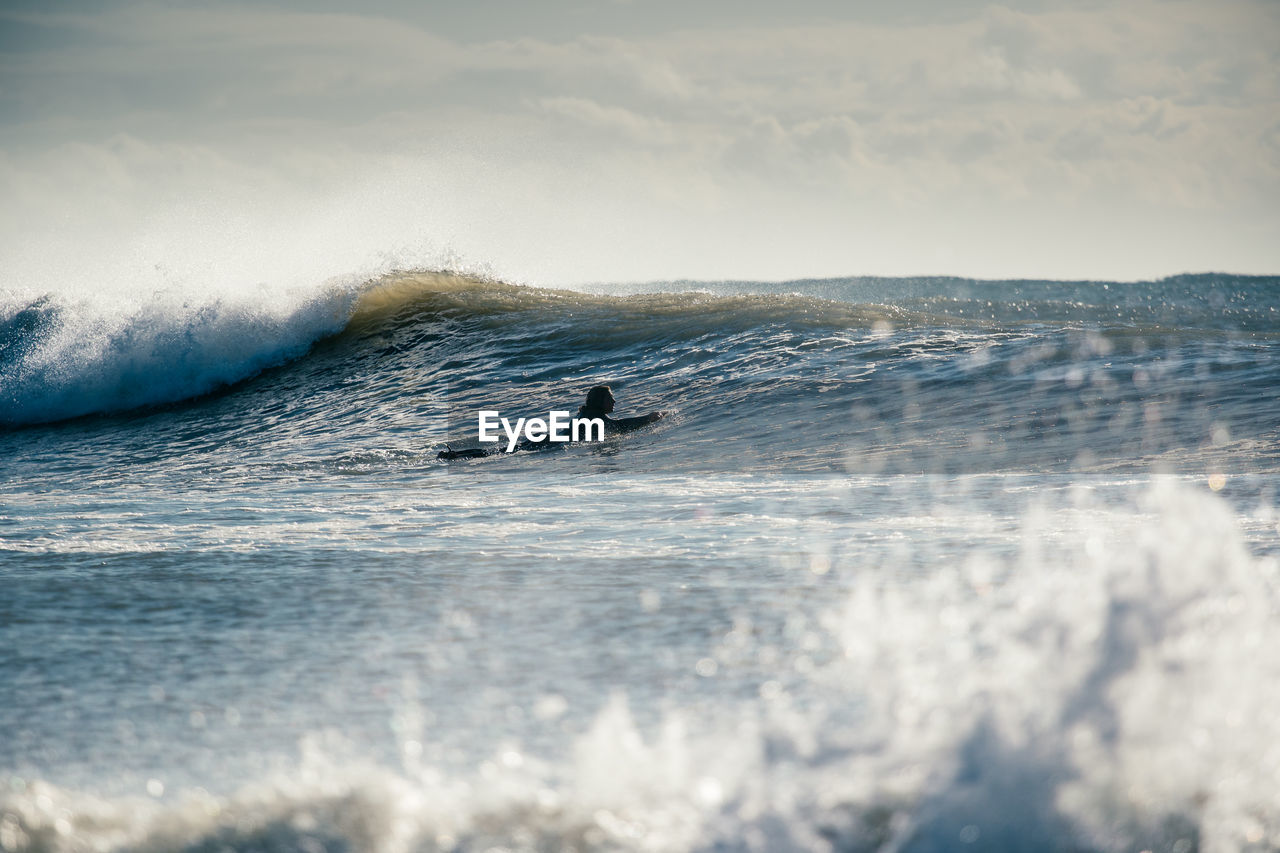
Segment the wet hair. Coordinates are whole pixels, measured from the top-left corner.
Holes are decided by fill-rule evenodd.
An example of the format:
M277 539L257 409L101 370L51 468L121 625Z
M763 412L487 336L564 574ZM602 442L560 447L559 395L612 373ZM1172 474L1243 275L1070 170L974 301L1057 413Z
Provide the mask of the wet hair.
M595 410L603 409L606 402L607 396L611 395L611 388L607 385L599 385L590 389L587 395L584 408Z

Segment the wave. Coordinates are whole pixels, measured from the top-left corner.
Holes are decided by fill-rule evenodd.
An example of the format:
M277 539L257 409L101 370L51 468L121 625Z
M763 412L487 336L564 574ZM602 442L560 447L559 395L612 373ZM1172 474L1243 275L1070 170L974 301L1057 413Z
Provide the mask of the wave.
M102 796L12 774L0 792L0 848L15 851L148 850L315 851L645 850L650 851L930 851L968 849L1060 851L1280 850L1280 812L1273 792L1280 751L1280 629L1274 561L1249 555L1226 502L1173 481L1162 481L1126 509L1079 500L1032 510L1024 520L1022 551L1008 558L971 553L967 561L909 580L867 570L819 627L839 652L828 660L809 659L802 646L761 673L758 694L710 718L673 710L654 728L637 724L624 697L613 697L563 755L538 757L515 743L494 743L491 756L469 770L444 770L422 759L430 730L399 729L399 767L361 758L359 747L317 734L304 740L296 765L219 794L203 788L166 791L164 779L148 780L137 796ZM710 654L726 671L761 658L744 625ZM550 725L561 710L550 702L531 711Z
M528 414L576 406L587 388L605 381L627 391L624 408L675 410L681 443L666 449L712 464L758 464L879 473L1164 465L1269 470L1275 467L1276 404L1255 391L1280 383L1280 364L1268 357L1277 329L1269 279L1232 277L1182 278L1150 283L975 282L956 279L847 279L816 282L669 284L604 292L553 290L441 271L397 273L368 281L330 283L317 291L205 300L161 293L133 306L61 299L17 300L0 312L0 423L13 426L178 403L234 385L240 390L191 409L187 415L212 430L270 421L283 436L330 436L337 456L382 445L388 430L416 429L435 442L465 440L480 407Z
M138 305L112 305L96 298L67 303L48 296L8 314L0 323L0 423L19 424L58 421L93 413L122 411L183 400L210 392L302 355L317 340L343 329L354 297L340 288L330 288L297 304L268 299L251 302L235 300L190 301L178 295L160 294Z
M135 305L81 297L71 300L48 294L28 303L12 298L0 311L0 425L46 423L95 413L118 412L193 399L301 357L320 341L344 333L355 336L392 332L407 323L477 321L498 327L539 315L571 322L580 314L591 313L601 324L562 337L561 343L583 346L629 334L637 344L653 333L655 321L669 323L660 339L667 341L703 334L719 322L742 330L761 322L790 321L856 326L884 320L886 311L865 312L825 300L763 296L713 297L703 293L620 298L513 285L480 277L444 271L396 274L361 283L330 283L314 293L277 295L269 293L205 300L178 293L159 292Z

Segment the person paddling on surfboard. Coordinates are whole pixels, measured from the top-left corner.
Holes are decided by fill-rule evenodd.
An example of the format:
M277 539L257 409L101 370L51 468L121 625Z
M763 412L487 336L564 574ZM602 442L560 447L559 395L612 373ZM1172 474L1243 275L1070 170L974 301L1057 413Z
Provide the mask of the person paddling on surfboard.
M579 408L577 418L582 419L598 419L603 423L604 433L617 433L630 431L655 422L666 416L665 411L656 411L640 416L616 419L607 416L614 410L615 401L609 385L600 385L592 388L588 393L585 404ZM479 458L501 453L500 449L471 448L454 451L446 444L446 449L437 453L437 458L445 461L463 458ZM549 449L554 446L549 438L539 441L523 440L514 447L518 450L533 451Z

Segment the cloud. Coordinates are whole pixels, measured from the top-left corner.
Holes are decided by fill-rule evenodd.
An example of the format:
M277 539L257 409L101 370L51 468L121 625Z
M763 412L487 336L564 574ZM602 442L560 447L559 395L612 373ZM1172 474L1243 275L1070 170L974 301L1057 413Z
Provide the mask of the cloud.
M553 115L562 116L591 127L605 130L621 136L633 144L664 144L670 142L672 135L670 128L665 122L619 107L602 105L589 99L569 97L552 97L539 99L536 104L544 111Z
M1080 98L1082 94L1080 87L1061 69L1015 69L1000 53L987 53L978 57L971 67L972 83L976 88L997 91L1010 91L1034 99L1047 99L1072 100Z
M121 173L92 167L92 151L114 138L145 141L155 156L122 158L130 182L147 176L195 187L201 173L208 182L286 186L327 180L326 173L355 173L392 159L435 163L454 196L467 195L460 175L480 183L522 175L523 194L505 197L505 206L763 211L809 224L842 217L915 224L948 210L995 219L1026 204L1057 211L1144 210L1144 215L1207 217L1239 232L1248 223L1280 223L1280 7L1262 1L1220 5L1144 0L1103 5L1044 5L1031 11L996 6L880 22L831 16L820 25L782 20L775 26L746 26L727 18L680 30L678 15L668 25L612 34L449 39L423 24L384 13L340 15L210 4L197 8L110 6L86 14L26 14L48 31L64 34L36 49L0 54L0 133L6 143L8 184L28 191L55 174L82 174L87 187ZM9 200L5 221L19 222L17 202ZM478 174L456 164L487 164Z

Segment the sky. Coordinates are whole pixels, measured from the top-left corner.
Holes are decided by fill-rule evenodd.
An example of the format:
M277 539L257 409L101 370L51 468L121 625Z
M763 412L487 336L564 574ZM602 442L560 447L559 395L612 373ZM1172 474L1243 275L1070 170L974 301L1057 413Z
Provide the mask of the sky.
M453 265L538 284L687 279L776 279L862 275L1141 279L1186 272L1280 273L1280 3L1275 0L978 3L967 0L904 0L900 2L591 0L428 2L17 2L0 8L0 271L0 288L56 280L88 287L108 269L153 269L206 281L353 274L388 266Z

